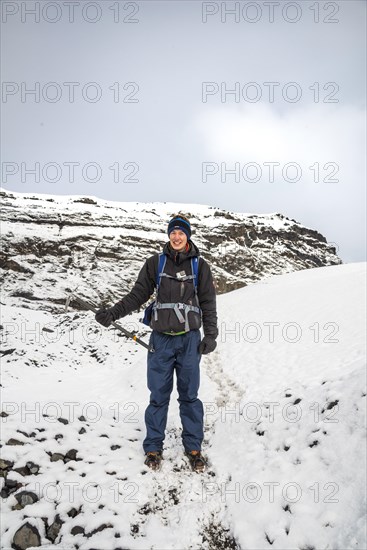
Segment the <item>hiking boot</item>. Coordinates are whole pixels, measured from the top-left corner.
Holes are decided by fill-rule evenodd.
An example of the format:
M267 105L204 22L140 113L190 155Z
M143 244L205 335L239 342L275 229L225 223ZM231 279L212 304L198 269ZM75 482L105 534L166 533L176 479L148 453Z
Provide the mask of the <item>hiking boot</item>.
M184 453L188 456L193 471L199 472L199 473L204 471L207 465L207 463L205 459L201 453L201 451L195 450L192 451Z
M160 451L151 451L146 453L146 458L144 462L145 466L146 465L153 470L158 470L160 467L161 462L162 458L162 452Z

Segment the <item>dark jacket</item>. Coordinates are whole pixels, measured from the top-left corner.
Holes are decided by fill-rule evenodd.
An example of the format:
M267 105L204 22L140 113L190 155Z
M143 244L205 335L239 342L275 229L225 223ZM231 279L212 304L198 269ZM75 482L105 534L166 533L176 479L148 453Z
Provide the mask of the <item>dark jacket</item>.
M186 275L191 275L191 258L198 255L198 284L197 293L199 304L195 302L195 290L192 280L182 281L165 277L161 278L158 300L163 303L174 303L178 302L190 305L198 305L201 309L201 316L191 310L188 315L190 330L199 328L203 325L204 335L215 339L218 335L216 305L216 293L213 279L209 265L200 255L200 251L190 239L188 251L179 253L173 250L168 242L164 245L163 252L167 258L164 272L175 277L177 272L185 271ZM158 252L147 259L140 272L137 280L132 290L113 307L119 318L128 314L144 305L155 291L159 257ZM160 332L179 332L184 330L184 325L180 323L175 312L169 308L158 311L158 321L151 320L151 328Z

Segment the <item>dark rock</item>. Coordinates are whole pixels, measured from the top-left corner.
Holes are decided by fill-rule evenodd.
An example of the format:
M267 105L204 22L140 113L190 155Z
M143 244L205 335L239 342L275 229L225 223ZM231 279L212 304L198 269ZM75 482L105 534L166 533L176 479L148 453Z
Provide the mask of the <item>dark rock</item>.
M60 460L64 460L64 455L63 455L60 453L52 453L50 460L52 462L54 462Z
M176 505L179 503L179 499L177 493L177 488L175 487L173 487L169 489L168 492L170 500L172 500L174 505Z
M85 531L83 527L77 525L72 528L70 532L71 532L72 535L83 534L85 533Z
M76 508L72 508L72 510L71 508L67 514L69 517L73 518L77 516L80 512L81 508L80 507L78 511Z
M138 511L138 513L143 515L147 515L151 513L152 513L152 511L151 507L149 503L145 503Z
M11 438L7 441L6 445L16 446L17 445L24 445L25 443L13 438Z
M79 431L79 432L77 433L82 434L86 433L86 430L83 426Z
M47 528L46 533L46 537L54 543L57 537L64 522L61 520L59 515L57 514L52 524Z
M11 354L16 350L14 347L13 349L1 350L0 351L1 356L3 356ZM2 412L0 415L1 416L8 416L7 414ZM13 264L15 264L17 263L13 261Z
M15 497L18 503L13 509L21 509L28 505L30 505L38 501L39 500L38 496L34 493L30 491L21 491L15 495Z
M70 422L66 419L61 417L57 419L58 421L66 425L67 424Z
M98 203L94 200L88 197L81 197L83 198L73 200L74 203L81 203L94 205L98 205Z
M5 485L9 487L18 487L19 482L16 480L11 479L7 478L5 482Z
M25 550L31 547L36 547L41 546L41 538L39 533L37 529L28 522L27 522L19 528L14 535L12 543L12 547L16 550Z
M30 461L29 460L26 464L26 466L29 470L31 474L38 474L40 466Z
M231 536L229 529L225 528L219 523L214 523L212 520L204 529L202 536L203 542L207 542L209 547L218 550L240 550L240 546L237 544L236 539Z
M0 470L9 470L13 467L14 463L14 462L7 460L1 459L0 457Z
M68 451L65 456L65 462L72 460L76 460L77 459L77 455L76 457L78 451L76 449L72 449Z
M62 439L64 436L61 434L56 434L54 437L55 440Z
M13 292L12 291L11 296L16 297L23 298L27 300L34 301L38 301L41 299L35 296L34 296L32 292L25 291L19 290L17 290ZM8 265L9 269L17 270L13 268L15 267L14 266L9 266ZM27 271L23 270L21 271L25 272ZM18 271L20 271L19 268ZM15 263L14 261L13 264Z
M332 401L327 404L326 409L326 410L330 410L337 406L338 406L339 400L337 399L334 401ZM322 415L325 411L325 410L324 407L321 411Z
M9 495L15 492L24 485L21 483L15 480L9 479L7 476L5 479L5 483L0 493L0 497L4 498L8 498Z

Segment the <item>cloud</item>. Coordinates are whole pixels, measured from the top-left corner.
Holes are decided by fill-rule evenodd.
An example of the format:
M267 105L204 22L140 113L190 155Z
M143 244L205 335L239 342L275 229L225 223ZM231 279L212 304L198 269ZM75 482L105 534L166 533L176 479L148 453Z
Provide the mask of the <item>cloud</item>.
M366 112L357 106L337 104L333 105L318 104L292 108L282 113L277 111L274 105L258 104L253 105L224 105L202 109L194 121L192 131L196 133L202 160L215 166L213 175L208 168L205 181L211 192L228 198L236 204L239 211L256 212L281 212L323 233L329 241L335 242L344 261L359 261L365 259L365 223L366 179L365 156L366 145L365 126ZM287 163L298 163L301 175L299 179L291 181L298 174L294 168L283 170ZM235 162L240 164L238 179L226 170L235 170ZM260 169L243 170L248 163L257 163ZM263 163L279 163L275 168L270 181L271 168ZM259 175L260 179L254 180Z
M365 122L366 114L364 110L350 105L333 105L317 104L291 109L284 113L277 112L274 107L264 104L249 105L223 106L205 109L197 117L194 124L201 140L203 149L208 161L232 163L237 162L244 164L250 162L262 163L267 162L279 162L281 167L290 162L298 162L302 167L302 174L306 181L313 182L315 177L314 171L308 168L316 162L320 163L320 176L325 177L332 172L331 166L324 170L323 165L328 162L336 163L339 168L338 176L340 181L344 178L364 182Z

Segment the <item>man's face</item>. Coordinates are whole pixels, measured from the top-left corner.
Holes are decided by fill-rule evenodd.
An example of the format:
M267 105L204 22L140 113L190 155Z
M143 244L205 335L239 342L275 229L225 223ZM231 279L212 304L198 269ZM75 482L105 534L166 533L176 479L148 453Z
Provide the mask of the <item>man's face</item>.
M187 242L187 236L182 230L176 229L171 232L169 236L171 247L176 251L180 251L184 250L185 247Z

